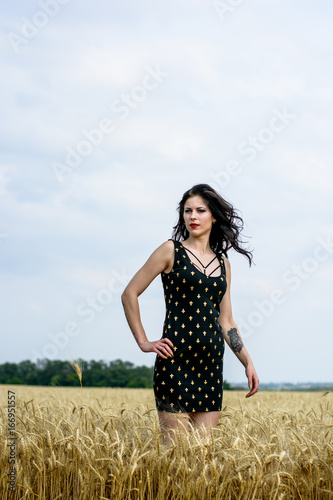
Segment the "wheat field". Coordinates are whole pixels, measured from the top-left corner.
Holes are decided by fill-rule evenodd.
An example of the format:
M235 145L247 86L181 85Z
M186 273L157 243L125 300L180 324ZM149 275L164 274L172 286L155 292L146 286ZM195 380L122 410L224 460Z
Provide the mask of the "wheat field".
M218 426L204 437L196 431L179 436L168 446L163 443L159 430L152 389L75 388L16 386L2 385L0 389L1 400L0 433L1 474L0 499L90 500L95 499L193 500L218 499L270 500L293 499L332 499L333 495L332 393L261 392L246 400L244 392L225 391L223 402L223 409ZM15 434L15 486L9 490L10 451L9 422L7 396L9 390L15 392L15 421L11 428Z

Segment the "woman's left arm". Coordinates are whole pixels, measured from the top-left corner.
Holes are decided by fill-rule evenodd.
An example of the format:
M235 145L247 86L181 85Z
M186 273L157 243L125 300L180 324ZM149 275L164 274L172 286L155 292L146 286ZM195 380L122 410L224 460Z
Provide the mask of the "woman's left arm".
M231 269L229 260L227 258L223 257L225 264L226 271L227 289L220 304L220 313L218 321L221 326L223 335L226 342L245 368L245 372L248 380L248 384L250 391L245 397L249 397L258 392L259 384L259 380L251 358L244 345L239 332L238 328L233 319L230 294L231 274Z

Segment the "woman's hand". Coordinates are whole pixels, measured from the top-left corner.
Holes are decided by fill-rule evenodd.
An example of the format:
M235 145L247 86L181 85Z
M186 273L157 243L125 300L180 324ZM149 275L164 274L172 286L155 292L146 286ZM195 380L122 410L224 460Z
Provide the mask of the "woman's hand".
M244 397L249 397L258 392L259 384L259 380L254 367L252 363L251 363L246 367L245 372L248 379L248 385L250 389L250 392Z
M161 340L150 342L151 341L144 342L144 343L140 345L140 349L144 352L154 352L163 358L166 359L173 356L173 344L170 339L166 338L159 339Z

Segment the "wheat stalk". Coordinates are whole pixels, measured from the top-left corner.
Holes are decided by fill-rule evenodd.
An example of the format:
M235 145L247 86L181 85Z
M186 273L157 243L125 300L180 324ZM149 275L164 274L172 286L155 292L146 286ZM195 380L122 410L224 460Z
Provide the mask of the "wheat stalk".
M69 362L76 373L79 379L80 384L81 388L81 410L83 410L83 395L82 376L82 369L79 364L75 361L69 361Z
M47 387L25 387L21 397L34 402L34 406L23 401L17 407L17 433L19 440L16 457L17 477L16 493L11 498L4 478L8 470L8 455L5 412L0 412L0 443L2 451L0 457L0 499L23 498L30 500L37 498L72 499L111 498L115 500L162 500L167 499L198 500L204 498L235 500L239 498L277 500L292 498L305 498L311 500L333 500L332 394L327 394L323 405L322 394L306 393L293 394L283 393L260 393L260 406L250 399L240 403L240 393L225 392L226 416L222 410L219 426L215 429L193 429L189 432L181 427L173 433L170 446L163 446L152 391L146 390L92 388L85 392L85 427L78 427L74 401L80 393L82 402L82 370L77 362L76 372L80 381L81 388ZM98 404L96 396L104 405Z

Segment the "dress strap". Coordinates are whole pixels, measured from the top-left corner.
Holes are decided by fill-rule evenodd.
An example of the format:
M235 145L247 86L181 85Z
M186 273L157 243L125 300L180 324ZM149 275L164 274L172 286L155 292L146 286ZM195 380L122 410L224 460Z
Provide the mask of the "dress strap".
M224 258L222 254L223 253L219 253L219 258L221 265L222 270L222 274L226 275L226 270Z
M173 241L175 247L179 247L180 246L180 242L178 240L171 238L170 238L166 241Z
M218 255L219 259L218 257L219 262L219 266L218 266L212 271L211 271L210 275L216 270L219 268L221 268L221 276L224 275L226 275L226 270L223 255L222 257L222 253L219 253Z
M217 260L217 258L216 254L215 256L205 267L203 264L191 250L186 247L183 246L184 249L187 250L198 260L202 267L204 271L204 275L206 275L206 269L216 258ZM210 274L212 274L215 270L219 268L221 266L217 266Z

